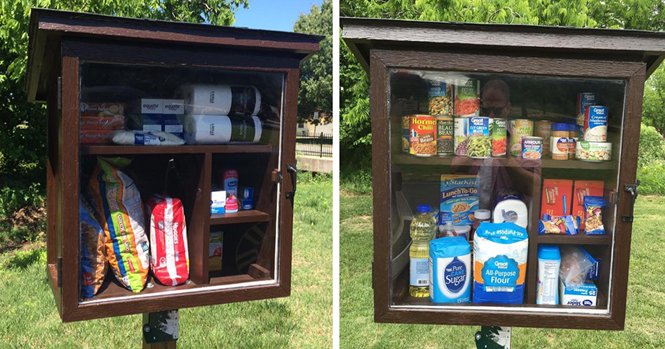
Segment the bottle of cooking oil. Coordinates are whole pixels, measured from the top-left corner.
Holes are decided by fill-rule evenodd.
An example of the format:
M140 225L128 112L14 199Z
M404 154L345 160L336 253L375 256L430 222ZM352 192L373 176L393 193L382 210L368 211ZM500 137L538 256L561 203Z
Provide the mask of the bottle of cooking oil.
M409 294L414 297L429 297L429 241L433 238L436 227L436 221L430 212L429 205L418 205L418 213L413 219L410 226L410 234L412 241L409 252L410 260L410 273Z

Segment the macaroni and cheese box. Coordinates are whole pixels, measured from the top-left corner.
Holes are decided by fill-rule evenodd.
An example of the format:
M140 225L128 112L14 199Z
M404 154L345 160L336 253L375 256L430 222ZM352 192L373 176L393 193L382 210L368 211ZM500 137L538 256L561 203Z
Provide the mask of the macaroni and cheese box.
M595 196L602 197L604 190L604 181L586 181L576 180L574 183L574 193L572 210L571 214L574 216L580 217L580 231L583 231L585 223L585 219L584 198L587 196Z
M444 225L448 222L452 222L455 225L469 225L473 224L473 212L478 209L479 202L478 187L478 176L474 175L453 175L443 174L441 177L441 187L439 225Z
M544 214L548 214L551 216L565 216L571 214L571 205L573 201L572 195L573 189L573 180L555 179L543 179L543 185L540 218Z

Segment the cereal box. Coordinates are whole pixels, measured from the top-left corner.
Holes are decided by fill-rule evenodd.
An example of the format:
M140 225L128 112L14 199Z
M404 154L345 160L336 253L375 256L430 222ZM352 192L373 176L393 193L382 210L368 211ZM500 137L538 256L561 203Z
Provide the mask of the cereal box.
M555 179L544 179L543 184L541 208L540 217L544 214L548 214L551 216L563 216L571 214L572 194L573 184L573 180Z
M441 177L441 195L439 224L444 226L447 222L451 222L456 225L469 225L473 224L473 212L478 209L479 202L478 189L478 176L474 175L451 175L443 174Z
M576 180L574 183L574 191L573 204L571 214L574 216L580 217L580 231L583 231L584 227L585 210L584 207L584 197L589 196L598 196L602 197L604 190L604 181L588 181Z

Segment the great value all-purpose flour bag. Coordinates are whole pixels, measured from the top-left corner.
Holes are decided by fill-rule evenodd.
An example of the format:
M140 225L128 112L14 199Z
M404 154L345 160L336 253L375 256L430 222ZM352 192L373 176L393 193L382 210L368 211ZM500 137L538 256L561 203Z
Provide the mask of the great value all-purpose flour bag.
M476 231L474 238L474 278L473 303L490 303L519 304L523 303L524 286L528 253L528 235L526 229L512 222L496 223L482 222Z
M474 175L453 175L441 174L440 201L440 210L439 225L445 225L448 221L455 225L473 225L473 212L478 209L479 202L478 189L478 176Z
M117 279L128 289L133 292L140 292L145 285L149 270L149 243L144 228L144 214L140 194L133 180L119 169L129 165L131 160L124 158L106 158L98 157L96 167L91 178L88 190L100 216L104 218L100 223L106 235L106 248L109 259L109 263Z
M103 283L107 270L107 263L108 259L106 251L106 239L104 231L98 222L94 210L82 196L79 200L79 230L81 239L80 248L81 259L80 260L80 280L81 288L80 297L83 299L92 299Z

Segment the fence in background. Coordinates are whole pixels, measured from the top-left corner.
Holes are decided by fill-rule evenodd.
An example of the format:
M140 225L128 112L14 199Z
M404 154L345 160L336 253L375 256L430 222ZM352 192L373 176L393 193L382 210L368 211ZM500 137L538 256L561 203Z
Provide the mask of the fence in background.
M332 134L327 134L321 133L319 134L303 133L296 136L296 154L302 155L324 157L332 157Z

